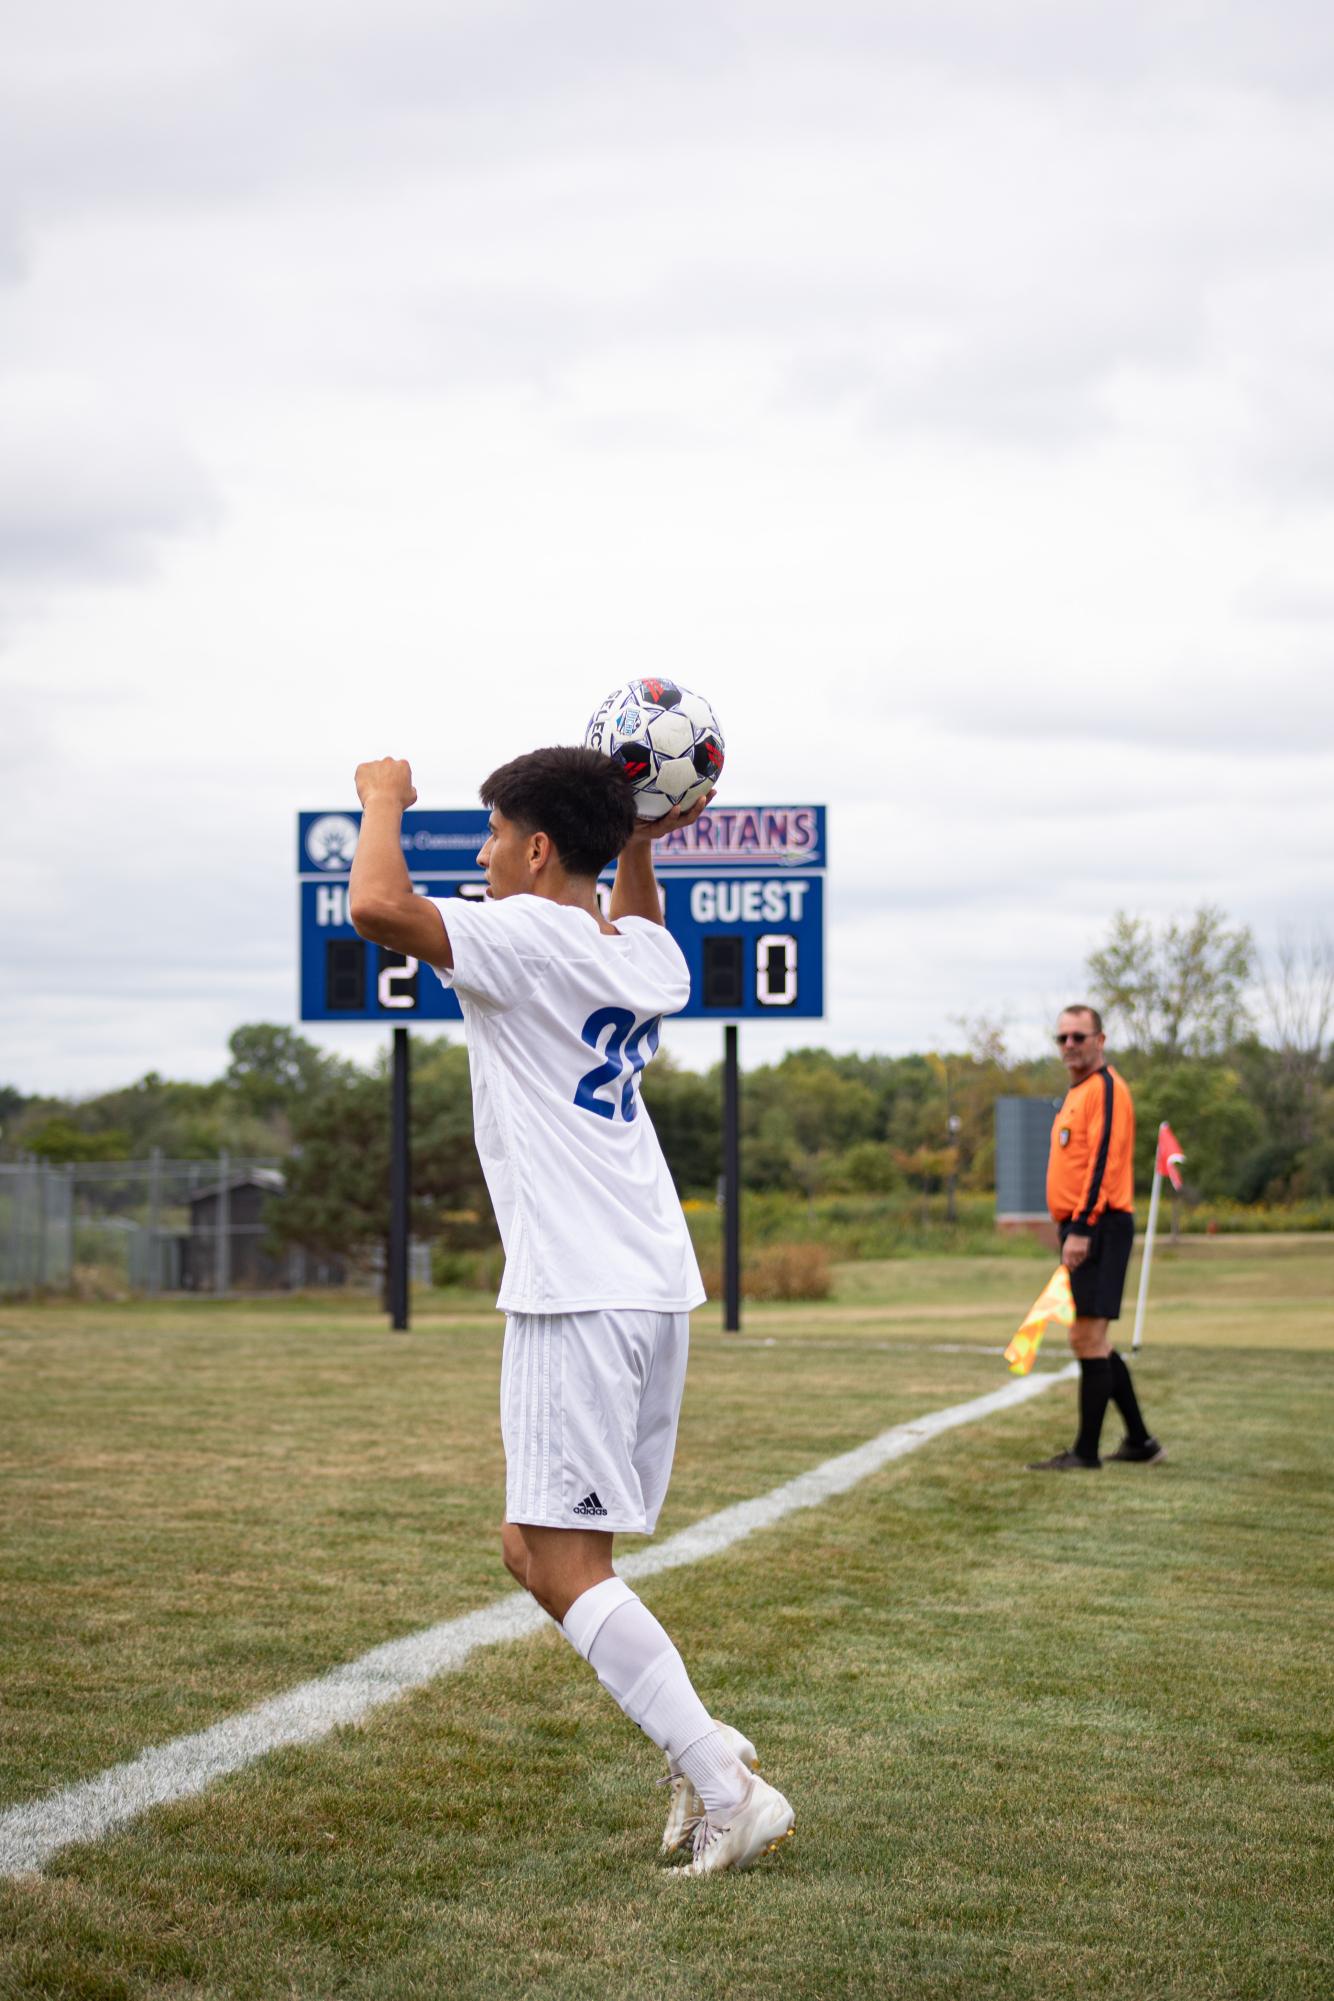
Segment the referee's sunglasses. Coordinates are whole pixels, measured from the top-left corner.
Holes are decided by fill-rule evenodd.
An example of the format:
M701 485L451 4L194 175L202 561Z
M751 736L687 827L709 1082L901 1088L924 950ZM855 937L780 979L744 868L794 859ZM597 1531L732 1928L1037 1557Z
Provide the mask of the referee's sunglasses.
M1090 1032L1078 1031L1057 1033L1055 1037L1056 1046L1060 1047L1068 1043L1081 1045L1090 1038Z

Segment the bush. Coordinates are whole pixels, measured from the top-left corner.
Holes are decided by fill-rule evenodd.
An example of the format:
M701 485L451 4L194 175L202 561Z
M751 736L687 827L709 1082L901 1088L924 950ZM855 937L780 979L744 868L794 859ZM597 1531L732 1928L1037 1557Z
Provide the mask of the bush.
M824 1245L809 1242L770 1246L742 1257L742 1295L755 1301L827 1299L832 1292L832 1270L828 1250ZM711 1298L720 1297L724 1289L722 1261L714 1258L701 1266L704 1282Z
M958 1194L955 1223L949 1223L947 1196L912 1194L902 1190L887 1196L820 1196L810 1200L790 1193L746 1191L742 1203L742 1235L747 1254L794 1240L821 1244L835 1261L931 1255L1031 1256L1033 1240L998 1232L993 1195ZM687 1211L691 1232L700 1260L716 1265L720 1255L721 1211L710 1203Z
M69 1293L80 1301L102 1303L126 1301L130 1296L127 1280L123 1268L115 1264L100 1263L74 1263L70 1277Z
M1294 1233L1328 1233L1334 1230L1334 1199L1279 1205L1247 1205L1226 1201L1203 1201L1180 1213L1181 1235L1221 1234L1276 1235ZM1170 1211L1165 1205L1158 1218L1159 1236L1165 1236L1170 1231ZM1147 1202L1137 1204L1137 1228L1142 1231L1147 1211Z
M828 1191L876 1194L890 1193L901 1184L902 1176L890 1148L879 1141L863 1141L833 1157L824 1174L824 1185Z
M435 1287L486 1291L494 1295L499 1289L504 1263L503 1251L498 1243L479 1249L461 1249L438 1240L431 1245L431 1283Z

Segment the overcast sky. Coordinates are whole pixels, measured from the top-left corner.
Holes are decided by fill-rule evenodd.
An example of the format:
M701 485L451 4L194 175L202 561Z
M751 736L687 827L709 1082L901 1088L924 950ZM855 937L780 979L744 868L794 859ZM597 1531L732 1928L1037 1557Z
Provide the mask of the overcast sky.
M669 673L712 699L727 737L726 800L830 803L829 1018L744 1032L743 1061L801 1042L892 1051L958 1042L956 1016L999 1016L1030 1047L1120 907L1157 918L1213 901L1267 942L1328 912L1334 808L1334 16L1325 0L1110 0L466 0L124 0L7 8L0 96L0 750L8 839L0 887L0 1082L83 1094L142 1075L216 1076L238 1022L295 1019L294 813L352 805L355 762L387 751L411 757L424 806L468 805L491 766L540 742L574 739L606 689L640 672ZM715 1060L718 1030L679 1026L667 1045L692 1064ZM313 1036L369 1056L378 1030Z

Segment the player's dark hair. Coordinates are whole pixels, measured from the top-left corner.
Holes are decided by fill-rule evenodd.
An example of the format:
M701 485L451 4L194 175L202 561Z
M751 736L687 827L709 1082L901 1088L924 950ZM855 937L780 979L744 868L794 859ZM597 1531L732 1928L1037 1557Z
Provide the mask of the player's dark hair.
M496 769L479 788L482 803L517 824L525 833L547 833L565 870L574 876L595 877L621 852L637 824L637 811L631 786L618 764L598 751L578 746L556 746L529 752Z
M1087 1003L1080 1003L1067 1004L1061 1011L1062 1014L1073 1013L1087 1014L1092 1019L1094 1032L1099 1034L1103 1032L1103 1022L1099 1011Z

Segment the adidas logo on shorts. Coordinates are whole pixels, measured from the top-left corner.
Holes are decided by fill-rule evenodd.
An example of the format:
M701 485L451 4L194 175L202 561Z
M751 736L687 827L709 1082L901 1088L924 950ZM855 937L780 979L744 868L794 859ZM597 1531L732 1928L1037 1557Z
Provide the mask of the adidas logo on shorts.
M596 1491L593 1491L580 1502L574 1506L572 1511L578 1516L585 1517L603 1517L607 1516L607 1510L601 1503Z

